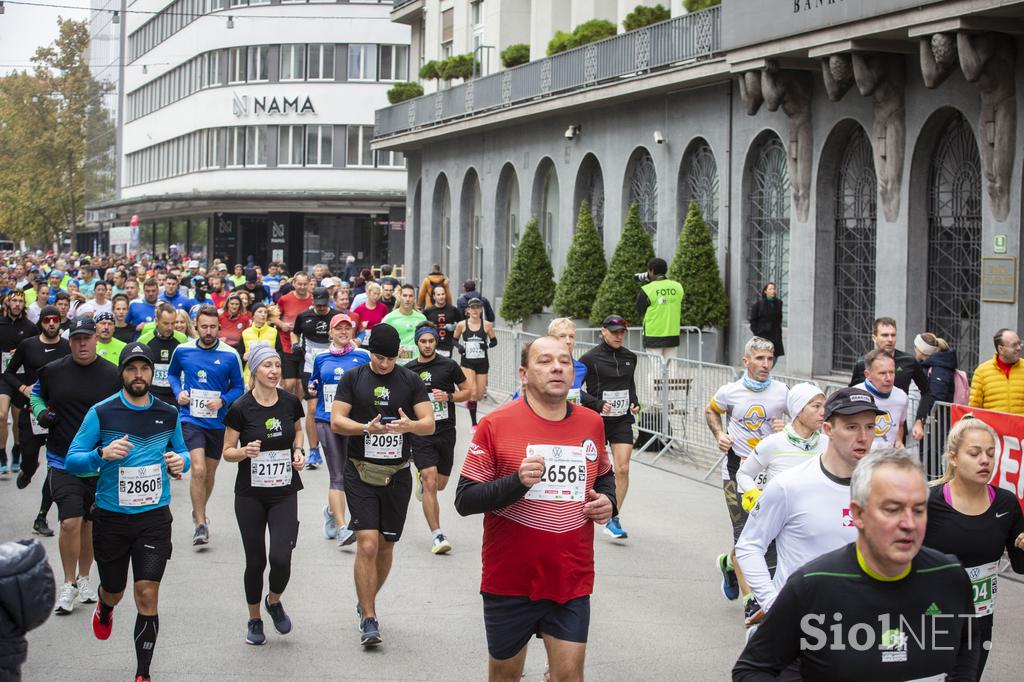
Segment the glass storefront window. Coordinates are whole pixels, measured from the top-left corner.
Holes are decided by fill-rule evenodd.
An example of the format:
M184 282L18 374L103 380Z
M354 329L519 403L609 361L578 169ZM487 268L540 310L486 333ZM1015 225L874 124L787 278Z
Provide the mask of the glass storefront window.
M168 238L168 254L170 258L179 260L183 258L187 252L188 244L188 221L184 219L179 219L171 222Z
M168 250L169 223L165 222L158 222L155 224L154 237L154 247L153 252L156 257L161 258L165 256Z
M208 250L209 218L191 219L190 234L190 239L189 258L198 260L202 263L206 262L208 258Z

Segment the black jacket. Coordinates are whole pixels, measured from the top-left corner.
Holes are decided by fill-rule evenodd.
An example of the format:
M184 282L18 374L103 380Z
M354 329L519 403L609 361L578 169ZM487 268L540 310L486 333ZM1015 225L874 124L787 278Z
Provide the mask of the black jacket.
M931 397L935 401L952 403L955 392L955 374L958 367L958 358L955 350L937 352L925 359L921 364L928 377Z
M0 680L21 680L20 669L27 656L27 646L26 633L39 626L47 620L55 602L55 579L42 544L37 540L23 540L0 544Z
M782 338L782 302L778 297L770 299L762 295L752 306L749 317L751 331L754 335L771 341L774 346L775 357L780 357L784 355L784 350Z
M894 353L896 364L896 373L894 385L908 393L911 382L916 384L921 394L921 400L915 418L923 420L927 418L935 399L931 394L929 384L929 379L924 370L913 355L897 349ZM865 368L863 357L856 362L849 386L854 386L865 380L864 372Z
M586 366L587 370L583 388L592 396L600 400L600 406L587 406L599 412L604 408L603 391L613 391L628 390L630 406L639 404L635 382L635 372L637 368L637 355L625 347L614 349L603 341L580 357L580 362ZM609 419L634 421L632 414L627 411L626 415Z
M462 293L457 302L457 308L463 319L469 318L466 310L469 300L476 298L480 298L483 305L485 319L491 322L495 322L495 314L489 300L476 291Z

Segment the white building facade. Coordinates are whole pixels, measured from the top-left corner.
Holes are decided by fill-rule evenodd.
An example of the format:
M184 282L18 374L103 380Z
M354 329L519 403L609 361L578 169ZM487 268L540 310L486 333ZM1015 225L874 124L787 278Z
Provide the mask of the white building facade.
M122 72L116 197L89 205L91 215L120 225L139 215L141 251L207 260L217 257L232 262L284 261L291 270L321 262L341 262L349 254L365 265L403 261L405 159L401 153L370 151L375 109L387 104L386 92L395 82L409 80L409 29L390 21L391 1L368 0L327 3L279 0L138 0L123 8Z

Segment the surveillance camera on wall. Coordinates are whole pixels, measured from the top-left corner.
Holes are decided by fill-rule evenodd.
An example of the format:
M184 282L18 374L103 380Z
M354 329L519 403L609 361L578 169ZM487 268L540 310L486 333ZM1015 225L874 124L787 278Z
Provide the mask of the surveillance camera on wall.
M661 131L657 130L653 132L654 142L657 144L664 144L665 139Z
M576 138L580 133L580 126L576 125L571 125L565 130L564 137L568 140L572 140Z

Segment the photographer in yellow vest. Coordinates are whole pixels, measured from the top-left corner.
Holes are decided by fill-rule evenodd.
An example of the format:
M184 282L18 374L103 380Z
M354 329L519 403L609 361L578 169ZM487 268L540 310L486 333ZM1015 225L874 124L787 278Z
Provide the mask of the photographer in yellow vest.
M680 328L681 306L684 294L682 285L678 282L666 278L668 265L664 259L652 258L648 263L648 272L635 275L636 279L642 283L641 290L637 298L636 307L638 314L642 317L643 335L643 346L646 351L667 358L676 357L680 339Z

